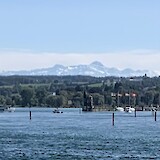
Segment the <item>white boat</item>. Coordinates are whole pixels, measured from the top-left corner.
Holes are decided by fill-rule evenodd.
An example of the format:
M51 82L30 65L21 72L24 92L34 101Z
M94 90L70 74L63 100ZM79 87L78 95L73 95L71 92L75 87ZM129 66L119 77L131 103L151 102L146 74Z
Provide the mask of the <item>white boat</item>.
M118 107L117 106L116 111L124 112L124 108L122 107Z
M0 108L0 112L4 112L5 111L10 112L14 112L15 110L15 108L14 107L2 106L1 104Z
M135 108L130 107L126 107L125 110L126 112L131 113L135 111Z
M57 108L53 110L53 113L64 113L61 111Z
M13 107L8 107L7 110L9 112L14 112L15 110L15 108Z

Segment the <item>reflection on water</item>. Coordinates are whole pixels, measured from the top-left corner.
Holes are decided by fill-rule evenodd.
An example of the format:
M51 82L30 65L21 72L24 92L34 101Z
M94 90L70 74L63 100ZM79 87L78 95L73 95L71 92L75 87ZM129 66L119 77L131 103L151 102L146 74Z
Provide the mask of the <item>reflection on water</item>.
M160 121L158 116L156 122L155 122L151 112L138 112L136 117L132 114L117 112L115 114L115 126L112 126L112 112L88 112L86 113L82 112L78 109L61 109L64 114L54 114L50 108L18 108L16 111L11 113L7 112L0 113L0 159L66 159L66 160L73 159L83 159L92 160L118 159L160 159ZM32 120L29 119L29 111L32 110Z

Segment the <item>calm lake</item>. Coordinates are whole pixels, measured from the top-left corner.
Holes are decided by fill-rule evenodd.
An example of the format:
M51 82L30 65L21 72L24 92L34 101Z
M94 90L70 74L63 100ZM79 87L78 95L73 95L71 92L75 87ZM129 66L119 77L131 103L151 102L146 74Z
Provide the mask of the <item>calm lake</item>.
M137 117L134 117L134 113L115 112L115 125L112 127L112 112L81 112L80 109L61 109L62 113L63 114L53 113L51 108L17 108L15 112L0 112L0 159L5 160L31 160L29 159L38 160L53 160L57 159L68 160L103 160L107 159L116 160L123 159L121 160L130 159L134 160L149 159L160 159L160 112L157 112L157 119L156 123L152 112L137 112ZM29 110L32 110L32 119L29 118Z

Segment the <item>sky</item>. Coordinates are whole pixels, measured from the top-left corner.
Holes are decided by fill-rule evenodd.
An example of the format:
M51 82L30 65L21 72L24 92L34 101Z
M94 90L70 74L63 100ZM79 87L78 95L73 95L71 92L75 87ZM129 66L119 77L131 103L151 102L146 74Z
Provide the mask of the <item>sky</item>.
M125 68L154 70L160 73L160 65L159 61L160 57L160 4L160 0L22 0L0 0L0 71L17 70L27 70L41 68L51 67L57 64L61 64L65 66L70 65L85 64L89 64L96 60L99 61L108 67L115 67L121 69Z

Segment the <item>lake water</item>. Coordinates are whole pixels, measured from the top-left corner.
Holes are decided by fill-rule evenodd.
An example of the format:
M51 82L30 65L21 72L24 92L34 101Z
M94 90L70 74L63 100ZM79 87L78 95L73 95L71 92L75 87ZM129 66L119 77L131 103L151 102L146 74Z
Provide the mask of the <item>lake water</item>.
M28 160L32 159L36 160L53 160L57 159L68 160L103 160L108 159L112 160L127 159L137 160L146 159L160 159L160 112L157 112L157 120L156 122L151 112L137 112L137 117L134 117L134 113L130 114L129 113L115 112L115 125L112 127L112 112L93 112L81 113L79 109L62 109L63 113L61 114L56 114L52 113L52 109L42 108L31 108L32 114L32 119L29 118L29 108L21 109L23 108L17 108L15 112L4 112L0 113L0 159L5 160Z

